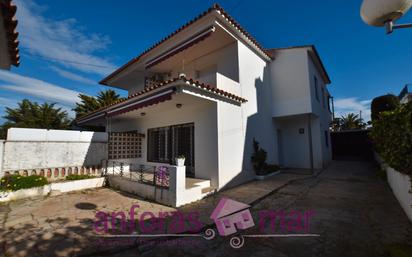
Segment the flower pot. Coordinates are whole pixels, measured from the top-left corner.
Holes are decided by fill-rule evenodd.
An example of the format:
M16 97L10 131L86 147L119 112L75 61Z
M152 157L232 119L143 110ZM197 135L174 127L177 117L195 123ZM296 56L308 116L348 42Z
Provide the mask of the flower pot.
M184 166L185 162L185 158L175 158L175 162L177 166Z

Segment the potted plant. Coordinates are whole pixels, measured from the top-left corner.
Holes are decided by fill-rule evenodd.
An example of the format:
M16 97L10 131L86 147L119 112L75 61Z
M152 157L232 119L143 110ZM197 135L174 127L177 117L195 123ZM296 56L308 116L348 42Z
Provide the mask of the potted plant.
M184 166L185 162L185 156L183 155L178 155L175 159L175 164L178 166Z

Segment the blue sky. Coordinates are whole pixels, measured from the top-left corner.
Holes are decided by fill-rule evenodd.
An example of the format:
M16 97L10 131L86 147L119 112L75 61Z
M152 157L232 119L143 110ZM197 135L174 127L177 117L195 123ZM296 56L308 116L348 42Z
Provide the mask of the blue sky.
M200 0L177 1L122 1L96 0L82 1L78 0L68 1L43 0L25 1L13 0L19 8L17 12L21 59L21 66L10 71L0 71L0 115L3 116L5 106L15 107L17 102L25 98L41 102L54 102L69 112L77 100L77 93L93 95L107 87L96 84L103 77L211 6L213 1ZM223 0L218 2L251 34L266 48L270 48L312 44L316 45L332 81L329 90L335 98L336 113L357 112L362 111L368 120L370 100L379 95L390 93L398 94L405 84L412 82L411 62L412 54L410 43L412 38L412 29L395 31L391 36L385 35L384 30L367 26L361 20L359 13L361 1L331 1L323 0L301 1L264 1L256 0L252 2L245 0ZM412 21L412 14L408 13L401 21Z

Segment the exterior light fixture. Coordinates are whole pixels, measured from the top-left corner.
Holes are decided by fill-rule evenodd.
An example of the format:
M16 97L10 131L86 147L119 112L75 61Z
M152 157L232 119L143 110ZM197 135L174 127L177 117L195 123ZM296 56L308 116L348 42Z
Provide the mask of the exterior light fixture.
M145 112L141 112L140 114L142 117L146 115L146 113Z
M369 25L381 27L386 26L386 33L388 34L392 33L394 29L412 28L412 23L408 24L395 24L396 20L400 18L406 13L407 13L412 6L412 0L364 0L361 7L361 16L364 22Z
M179 110L182 106L182 104L178 103L177 105L176 103L176 106Z

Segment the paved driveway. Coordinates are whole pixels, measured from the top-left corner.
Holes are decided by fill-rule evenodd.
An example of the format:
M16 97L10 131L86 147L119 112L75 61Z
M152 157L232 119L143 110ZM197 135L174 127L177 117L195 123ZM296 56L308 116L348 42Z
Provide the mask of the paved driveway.
M333 162L329 168L316 176L298 174L294 171L286 171L281 175L262 182L253 182L220 193L206 199L179 209L185 212L196 210L200 212L205 223L221 197L227 197L253 205L252 210L256 226L246 231L245 234L259 234L257 212L267 210L302 211L313 211L314 215L310 221L309 232L319 234L319 237L296 238L247 238L243 247L234 251L229 245L229 238L218 236L209 242L201 237L176 238L172 240L162 238L135 245L135 241L127 239L116 241L111 245L109 240L98 244L93 229L96 211L128 211L133 204L140 204L139 212L150 211L155 213L176 211L176 209L149 202L137 197L106 189L79 192L56 196L12 202L6 205L0 205L0 255L15 256L174 256L340 256L412 256L412 255L390 255L390 253L408 251L408 244L412 244L412 225L407 219L387 184L378 177L376 169L371 163L359 162Z
M210 242L200 238L186 242L180 239L180 245L176 246L160 243L155 247L149 248L140 247L120 252L116 256L238 256L335 256L345 257L352 256L411 256L412 238L412 226L397 201L392 194L388 185L377 176L375 167L371 163L361 162L333 162L331 166L315 178L303 179L294 182L273 193L256 204L252 209L253 213L263 210L311 210L315 212L310 227L310 232L320 234L320 237L302 238L247 238L243 247L234 251L229 245L228 238L218 237ZM259 234L258 229L250 229L244 234Z

